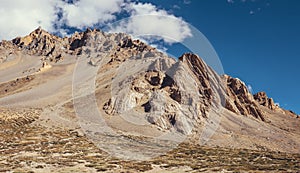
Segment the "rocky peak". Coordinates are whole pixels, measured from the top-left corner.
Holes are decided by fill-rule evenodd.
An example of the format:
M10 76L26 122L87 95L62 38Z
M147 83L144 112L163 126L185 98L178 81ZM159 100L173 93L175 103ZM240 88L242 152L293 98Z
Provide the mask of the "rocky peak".
M140 52L153 50L154 49L150 46L144 43L139 40L133 40L131 37L127 36L129 37L124 37L124 38L119 44L120 48L127 49L131 49L136 50Z
M248 91L247 87L244 82L237 78L233 78L227 75L224 75L223 78L224 80L227 84L227 90L226 90L228 97L226 100L226 104L225 107L229 110L237 114L245 115L246 116L251 115L263 121L265 121L265 117L264 113L259 107L257 103L250 92Z
M77 50L75 49L80 48L83 46L95 47L97 43L98 45L104 38L105 40L105 34L101 31L97 29L93 29L87 28L86 31L78 33L79 32L75 32L69 39L70 46L70 50Z
M12 40L12 43L18 47L22 50L26 51L28 54L35 55L51 56L55 57L58 56L65 45L63 39L54 35L51 34L39 27L28 35L24 37L18 37Z
M272 98L268 98L268 97L265 92L259 92L255 94L254 95L254 99L261 105L267 107L272 110L274 110L279 107L274 103L274 102Z
M211 115L210 111L220 106L221 99L225 97L220 95L219 91L224 95L225 89L219 76L204 63L199 56L189 53L182 55L177 62L173 59L169 57L160 56L153 50L139 50L138 47L144 44L130 38L121 40L119 47L121 49L117 52L115 61L119 62L120 71L125 71L121 68L126 68L126 73L118 75L114 80L113 85L117 85L117 90L113 97L104 104L103 108L107 114L112 115L126 111L136 106L136 110L141 110L138 116L145 116L147 121L158 126L161 129L167 129L174 128L181 133L189 134L193 126L199 125L202 118L206 119ZM140 52L141 57L131 58L124 58L127 54L129 49L131 52ZM118 58L119 52L122 52L123 59ZM139 69L148 69L143 74ZM119 76L123 75L127 75L128 80ZM130 86L127 90L125 86ZM161 116L158 116L158 111Z
M52 43L56 41L60 41L62 39L58 37L51 34L44 30L40 27L39 27L28 35L24 37L18 37L12 40L13 43L19 47L23 48L27 48L28 49L40 46L39 43L47 44L48 43Z
M191 53L186 53L179 57L179 61L180 61L187 65L192 72L200 83L199 87L200 94L204 95L209 101L211 101L212 95L212 89L210 83L210 79L208 69L209 69L208 67L199 56L196 55Z
M206 64L203 61L198 55L190 53L186 53L179 57L179 60L183 62L188 64L190 68L194 71L196 75L200 75L208 79L207 68Z
M139 54L143 52L148 54L144 56L154 56L160 54L152 47L138 40L133 40L129 35L122 33L105 33L97 29L92 29L88 28L83 32L75 32L72 36L63 38L56 36L51 34L39 27L28 35L23 37L18 37L10 41L1 41L0 46L6 49L10 48L19 51L24 51L25 54L43 56L47 59L55 61L66 54L77 55L81 55L83 50L87 53L91 52L95 52L102 53L107 52L115 48L117 50L116 55L119 51L121 55L125 52L127 52L129 56L134 56Z
M294 117L298 117L297 114L290 110L286 110L280 107L279 105L275 104L273 99L268 97L266 93L264 92L259 92L255 94L254 93L254 98L258 104L267 108L273 111L282 113L283 114L288 115Z
M59 59L66 54L76 55L80 55L84 49L88 52L92 51L97 52L106 52L111 49L115 45L119 44L124 37L129 36L123 33L115 34L105 33L97 29L93 29L88 28L85 32L75 32L72 36L63 38L56 36L51 34L39 27L28 35L23 37L18 37L10 41L1 41L0 46L4 48L8 48L13 47L12 49L19 51L23 51L25 54L43 56L52 61Z

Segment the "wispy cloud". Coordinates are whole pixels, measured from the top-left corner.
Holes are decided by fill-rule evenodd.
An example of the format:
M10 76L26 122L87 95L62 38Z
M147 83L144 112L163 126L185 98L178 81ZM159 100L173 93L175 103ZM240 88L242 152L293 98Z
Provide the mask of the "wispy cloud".
M247 87L250 93L252 94L253 93L253 89L251 85L248 84Z
M184 0L183 3L186 4L191 4L191 1L189 0Z
M248 14L253 15L257 14L263 10L265 8L269 7L270 5L270 3L266 1L252 0L225 0L228 2L226 3L237 5L242 5L246 7L248 6L248 8L249 6L248 11L249 9Z
M181 9L181 7L175 4L174 6L173 4L173 8L176 9Z

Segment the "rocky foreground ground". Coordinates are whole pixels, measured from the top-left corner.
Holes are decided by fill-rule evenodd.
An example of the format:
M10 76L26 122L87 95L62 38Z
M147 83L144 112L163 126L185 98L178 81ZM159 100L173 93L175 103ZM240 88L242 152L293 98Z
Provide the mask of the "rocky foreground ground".
M200 145L189 143L183 143L171 151L156 158L146 161L125 161L113 157L96 147L85 135L73 130L67 130L62 128L50 129L46 127L37 125L34 120L39 116L39 110L26 110L27 114L21 111L2 111L0 115L0 172L209 172L213 171L220 172L267 172L271 171L278 172L296 172L300 170L300 154L291 154L278 152L274 152L263 149L259 150L239 149L234 149L219 147L210 147L206 145ZM8 116L13 118L6 119Z

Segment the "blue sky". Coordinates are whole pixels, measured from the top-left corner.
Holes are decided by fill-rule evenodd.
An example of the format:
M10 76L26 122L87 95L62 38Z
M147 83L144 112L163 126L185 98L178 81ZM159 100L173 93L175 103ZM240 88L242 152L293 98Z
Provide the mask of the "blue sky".
M125 17L133 17L124 23L117 23L110 31L126 32L135 35L145 34L164 35L175 40L163 38L156 40L156 46L163 49L167 47L167 52L177 57L188 50L174 40L181 42L190 37L189 23L203 33L210 42L218 54L225 73L241 79L252 88L253 92L264 91L284 108L293 110L300 115L299 99L300 95L298 90L300 83L299 75L300 57L300 0L158 0L66 0L13 0L9 1L0 0L0 40L5 39L9 40L18 36L24 36L40 26L49 32L64 36L72 33L76 30L84 30L88 27L103 29L113 23ZM149 41L155 41L156 37L151 37ZM145 15L141 19L136 16ZM148 14L153 16L149 18Z
M300 82L300 1L296 0L290 0L286 1L282 0L253 0L255 1L248 0L244 1L238 0L233 1L219 0L190 0L185 3L182 1L166 0L160 1L152 1L146 0L170 11L177 16L181 16L183 19L197 28L205 35L214 47L222 63L225 73L243 80L246 84L251 85L254 93L261 91L265 91L269 97L271 97L284 108L293 110L300 115L300 94L299 90ZM173 50L169 53L179 56L182 52L179 50Z

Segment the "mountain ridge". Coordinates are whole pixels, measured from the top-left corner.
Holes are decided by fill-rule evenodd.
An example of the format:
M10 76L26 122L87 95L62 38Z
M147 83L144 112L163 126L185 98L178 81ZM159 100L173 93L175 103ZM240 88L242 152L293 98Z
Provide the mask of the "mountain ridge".
M23 37L18 37L10 41L4 41L0 42L0 46L6 49L6 56L4 53L4 57L1 57L1 61L5 61L5 57L11 54L15 51L22 51L28 54L33 55L44 56L45 60L53 61L57 62L64 58L64 54L80 55L84 46L90 46L94 47L98 40L90 40L95 39L100 35L105 35L105 33L97 29L93 30L89 28L85 32L76 33L69 37L62 38L51 34L39 27L28 35ZM222 77L227 83L227 95L234 97L237 93L242 95L237 97L232 101L226 100L225 107L235 113L245 115L252 115L264 121L263 113L256 109L258 105L261 105L267 107L272 110L286 113L292 116L297 116L292 110L285 110L274 104L273 98L268 98L265 92L259 92L252 95L248 90L246 86L243 82L236 78L231 77L227 75L223 75ZM131 39L130 36L123 33L120 33L116 35L118 41L120 41L118 49L127 47L130 48L135 48L142 53L145 50L159 52L149 46L148 46L138 40ZM196 60L201 59L196 55L185 53L178 59L183 61L183 57L192 57ZM249 102L247 103L253 105L249 107L243 107L240 103ZM203 62L198 65L200 69L203 68ZM201 80L202 84L206 87L205 80ZM208 89L204 91L209 95L210 90ZM239 85L240 88L236 88L234 85ZM208 76L198 75L202 78ZM106 34L108 37L114 34ZM119 61L117 57L114 58ZM111 61L114 61L112 57Z

